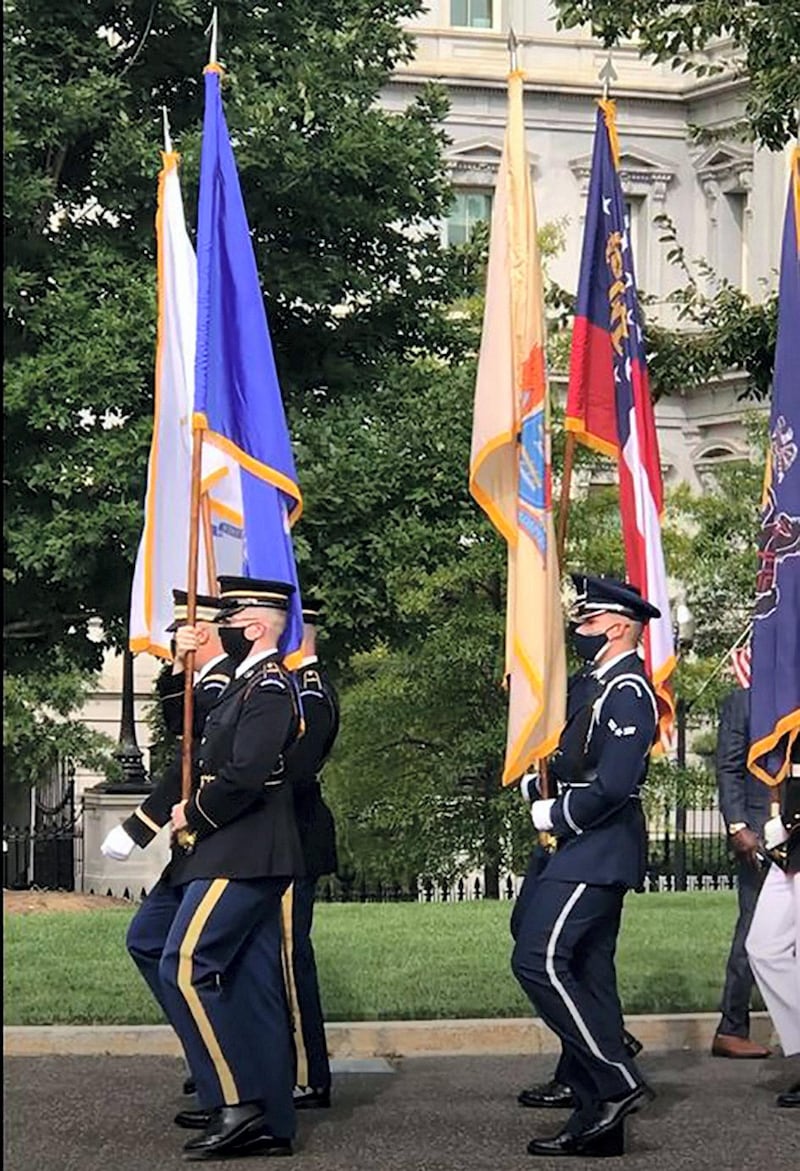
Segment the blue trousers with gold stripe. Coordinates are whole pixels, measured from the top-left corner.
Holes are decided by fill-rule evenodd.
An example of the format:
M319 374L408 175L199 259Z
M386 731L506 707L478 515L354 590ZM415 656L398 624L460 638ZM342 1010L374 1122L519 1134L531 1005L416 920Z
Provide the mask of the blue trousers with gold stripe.
M311 937L316 886L315 878L304 877L294 879L292 890L292 965L307 1065L306 1083L317 1090L330 1087L331 1078L314 950Z
M292 1048L280 953L280 903L289 880L264 878L249 881L220 879L195 880L179 889L159 883L145 900L128 930L128 949L181 1040L196 1085L199 1103L205 1109L242 1102L262 1102L270 1132L291 1139L295 1131L295 1114L292 1096Z

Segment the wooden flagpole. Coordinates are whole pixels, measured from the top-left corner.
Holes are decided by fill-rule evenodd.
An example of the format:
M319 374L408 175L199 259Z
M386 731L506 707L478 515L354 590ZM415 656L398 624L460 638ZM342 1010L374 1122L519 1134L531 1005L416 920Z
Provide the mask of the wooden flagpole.
M569 431L566 435L563 472L562 473L556 546L557 558L560 571L563 572L567 532L568 528L568 516L570 503L571 483L575 446L576 442L574 432Z
M194 626L196 617L201 491L203 428L192 428L192 452L190 505L189 551L187 577L187 623ZM195 653L190 651L185 662L183 725L181 753L181 798L187 802L191 794L192 782L193 700ZM215 6L212 13L211 23L207 32L211 31L210 63L216 63L218 30L217 10ZM178 833L178 842L190 848L193 835L184 829Z
M200 428L193 430L190 509L189 552L187 579L187 623L194 626L196 615L200 516L201 502L201 477L203 432ZM191 795L192 771L194 655L192 650L186 655L185 670L182 748L181 752L182 772L181 796L183 801L187 801Z

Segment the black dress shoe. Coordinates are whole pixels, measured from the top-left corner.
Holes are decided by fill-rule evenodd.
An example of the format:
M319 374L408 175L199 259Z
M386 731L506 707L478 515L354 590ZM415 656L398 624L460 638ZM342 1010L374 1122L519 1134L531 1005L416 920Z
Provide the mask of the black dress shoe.
M572 1156L612 1157L624 1154L625 1146L624 1120L620 1120L616 1125L592 1140L584 1139L581 1134L574 1134L565 1130L550 1139L532 1140L528 1145L527 1150L529 1154L551 1157Z
M293 1094L294 1105L296 1109L308 1109L329 1108L331 1104L330 1086L321 1088L305 1087L295 1087Z
M182 1088L182 1093L187 1096L195 1095L196 1091L196 1087L195 1080L191 1077L189 1077L184 1080Z
M655 1097L654 1091L642 1082L626 1095L600 1103L599 1110L595 1120L576 1135L576 1142L585 1150L588 1145L596 1144L596 1141L619 1125L627 1115L638 1111Z
M239 1158L249 1156L272 1157L287 1157L293 1154L292 1143L290 1139L282 1138L265 1133L241 1145L237 1144L232 1150L233 1156Z
M643 1044L632 1034L623 1028L623 1043L626 1055L633 1060L643 1049Z
M211 1118L211 1112L207 1110L197 1109L195 1110L184 1110L175 1115L174 1120L174 1124L185 1129L205 1130L209 1123Z
M559 1082L553 1078L550 1082L525 1089L519 1093L517 1100L521 1106L533 1108L574 1108L577 1104L577 1100L571 1088Z
M790 1087L788 1091L782 1093L777 1096L776 1103L779 1107L787 1108L800 1107L800 1081Z
M184 1157L188 1160L212 1159L240 1148L266 1132L265 1118L261 1106L251 1102L217 1108L211 1112L208 1123L203 1133L195 1138L188 1140L184 1147Z

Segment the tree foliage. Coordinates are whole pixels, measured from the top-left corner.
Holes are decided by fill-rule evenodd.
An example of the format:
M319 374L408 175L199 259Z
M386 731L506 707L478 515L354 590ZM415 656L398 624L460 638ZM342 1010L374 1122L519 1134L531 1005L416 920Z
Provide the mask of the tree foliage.
M695 0L689 3L654 3L650 0L630 0L622 5L614 0L554 0L559 26L570 28L588 22L594 34L610 47L623 38L637 37L642 54L704 79L730 69L736 76L747 76L746 121L755 140L772 150L779 150L797 135L797 111L800 106L800 6L797 0L772 0L731 4L713 0Z
M4 684L3 707L3 769L5 781L14 784L32 785L50 774L61 758L68 757L92 768L104 769L108 763L109 742L106 737L69 716L88 698L92 678L67 659L61 662L56 655L23 674L6 677Z
M97 667L102 647L84 636L94 614L117 645L123 642L131 572L140 525L152 411L155 304L153 221L163 102L170 111L173 135L184 156L183 184L190 224L198 171L206 14L185 0L74 0L56 6L44 0L5 0L6 437L5 562L7 667L21 670L48 646L61 645L77 665ZM400 114L384 111L375 102L381 84L412 49L398 22L419 10L419 0L285 0L281 5L229 2L219 6L227 117L235 145L283 388L296 435L313 426L327 404L370 386L385 359L423 344L433 351L449 344L437 321L438 287L448 279L430 223L445 211L449 194L441 162L443 98L429 89Z

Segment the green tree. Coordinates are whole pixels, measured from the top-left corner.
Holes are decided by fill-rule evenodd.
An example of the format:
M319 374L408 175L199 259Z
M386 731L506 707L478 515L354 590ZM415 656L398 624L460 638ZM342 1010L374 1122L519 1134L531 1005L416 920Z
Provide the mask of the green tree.
M45 655L66 676L99 668L103 645L86 637L89 620L99 615L108 643L124 644L132 564L140 531L152 413L155 316L154 212L163 102L184 160L183 185L191 224L198 175L206 14L187 0L67 0L4 0L5 305L5 500L4 504L5 668L14 675L34 674ZM388 360L419 348L452 353L461 345L459 326L441 321L438 306L450 276L430 224L445 212L450 196L441 160L444 98L429 88L401 113L386 112L375 102L380 88L413 48L399 24L420 9L420 0L285 0L279 6L229 0L219 5L226 111L235 147L285 397L294 434L323 433L327 407L357 393L363 401ZM308 558L317 561L323 537L311 514L303 542Z
M56 5L40 0L5 0L6 447L5 554L7 666L15 671L58 642L77 665L97 666L102 647L85 639L86 623L96 613L117 645L123 640L132 563L139 532L152 408L155 281L153 223L162 102L170 109L173 133L184 154L184 188L191 218L199 155L205 16L186 0L87 0ZM398 25L419 9L419 0L288 0L279 6L229 2L220 5L221 57L226 66L226 111L234 140L284 390L296 432L312 425L329 402L370 385L382 360L424 343L432 349L437 286L446 277L429 224L446 209L448 191L441 162L443 98L428 90L399 115L383 111L374 100L395 65L409 57L411 44Z
M654 3L650 0L630 0L622 5L613 0L554 0L559 26L569 28L588 22L594 34L610 47L623 38L637 37L641 54L704 78L730 69L737 76L747 76L746 123L758 143L777 151L797 135L797 111L800 104L800 7L797 0L775 0L729 4L714 0L695 0L689 3Z
M500 791L507 700L501 688L505 601L505 555L501 540L468 497L465 472L468 463L473 364L451 369L420 361L415 375L394 383L392 443L377 455L369 442L379 480L401 484L397 507L387 510L385 528L375 546L366 546L372 566L384 564L387 604L396 615L391 636L358 653L342 679L342 732L325 777L338 816L345 866L382 881L422 875L448 879L456 868L483 868L487 890L495 890L500 869L521 866L531 841L530 823L515 791ZM729 672L718 670L721 658L746 626L752 596L764 436L762 421L753 425L753 461L719 466L702 496L680 486L667 492L664 542L668 573L680 583L698 621L696 648L679 663L676 692L690 700L706 687L693 709L693 720L712 718L721 695L731 687ZM612 464L581 447L576 454L576 478L590 484L572 500L565 570L585 569L625 576L617 486L597 483L597 471ZM674 766L655 769L650 797L660 810L673 801L678 782ZM409 452L418 451L418 493L402 504ZM554 466L562 466L564 436L556 413ZM708 778L695 769L685 781L707 797ZM425 418L424 444L415 414L415 408Z

